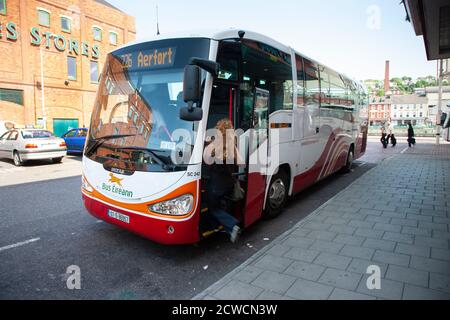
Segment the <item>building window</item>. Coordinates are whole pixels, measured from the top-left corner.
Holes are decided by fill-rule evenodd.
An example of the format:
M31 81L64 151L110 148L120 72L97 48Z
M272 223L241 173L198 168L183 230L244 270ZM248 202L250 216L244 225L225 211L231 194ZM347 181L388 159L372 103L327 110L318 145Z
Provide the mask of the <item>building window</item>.
M109 34L109 40L110 44L115 45L117 45L118 41L118 34L116 32L110 31Z
M50 27L50 12L44 9L38 9L38 21L39 25Z
M0 101L5 101L17 104L23 106L24 104L23 94L23 90L19 90L7 89L0 88Z
M133 106L132 105L129 109L128 116L129 119L131 119L134 113L134 109L135 110Z
M98 83L99 76L98 67L98 62L96 61L91 61L90 64L90 81L93 83Z
M71 19L67 17L61 16L61 30L65 32L70 33L71 31Z
M102 29L99 27L94 26L93 29L93 36L94 40L98 41L102 41Z
M6 15L6 0L0 0L0 14Z
M68 56L67 59L67 65L68 79L71 80L76 80L77 78L77 65L76 58L71 56Z

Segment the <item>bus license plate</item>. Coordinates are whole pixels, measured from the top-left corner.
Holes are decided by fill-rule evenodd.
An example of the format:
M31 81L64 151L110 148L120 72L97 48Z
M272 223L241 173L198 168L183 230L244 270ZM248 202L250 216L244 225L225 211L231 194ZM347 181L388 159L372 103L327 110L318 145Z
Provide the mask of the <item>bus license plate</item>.
M108 216L112 218L128 224L130 223L130 217L126 215L122 214L112 210L108 210Z

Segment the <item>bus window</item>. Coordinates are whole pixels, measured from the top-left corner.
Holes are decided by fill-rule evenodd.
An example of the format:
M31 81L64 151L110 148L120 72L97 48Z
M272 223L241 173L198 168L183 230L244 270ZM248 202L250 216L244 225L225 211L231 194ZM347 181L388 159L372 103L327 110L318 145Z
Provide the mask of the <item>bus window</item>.
M217 82L213 85L207 125L207 129L214 128L218 121L225 118L228 118L232 120L233 116L232 116L235 104L234 102L235 92L235 88L228 84Z
M248 81L253 88L257 87L269 91L270 95L270 113L280 110L288 110L293 108L293 85L292 72L291 55L267 45L254 41L245 40L243 46L242 53L243 63L243 81Z
M304 59L305 81L305 101L306 105L319 104L320 90L319 79L318 66L310 60Z
M254 94L254 90L252 86L251 86L249 82L244 82L246 83L241 84L240 88L241 106L239 116L239 123L238 128L242 129L244 132L250 129L253 125L252 120L253 122L253 116Z
M305 105L304 128L304 137L306 138L315 136L318 132L320 123L319 124L319 120L320 114L319 115L320 92L319 73L317 64L307 59L304 59L305 85Z
M329 105L330 103L330 87L329 72L325 67L321 66L320 67L320 104L321 108Z
M305 75L302 56L296 55L296 59L297 77L297 106L299 107L303 107L305 102L305 85L304 81L305 79Z

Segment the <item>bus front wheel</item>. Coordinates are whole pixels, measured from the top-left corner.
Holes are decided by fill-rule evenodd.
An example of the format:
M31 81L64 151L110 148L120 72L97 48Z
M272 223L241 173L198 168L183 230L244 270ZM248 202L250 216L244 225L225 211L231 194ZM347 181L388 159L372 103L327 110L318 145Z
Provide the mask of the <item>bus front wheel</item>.
M288 179L286 173L280 170L277 174L272 177L269 187L266 201L266 205L265 210L263 215L264 219L272 219L278 216L282 211L286 203L288 195L288 188L289 184Z

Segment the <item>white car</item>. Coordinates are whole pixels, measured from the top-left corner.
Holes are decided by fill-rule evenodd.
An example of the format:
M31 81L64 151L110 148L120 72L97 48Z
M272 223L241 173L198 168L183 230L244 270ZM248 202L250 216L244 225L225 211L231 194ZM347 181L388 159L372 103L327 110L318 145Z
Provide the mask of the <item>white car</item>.
M15 165L18 166L22 165L24 161L34 160L51 159L55 163L60 163L67 152L66 142L62 139L54 136L50 131L39 129L13 129L3 134L0 138L0 158L6 158L13 159Z

